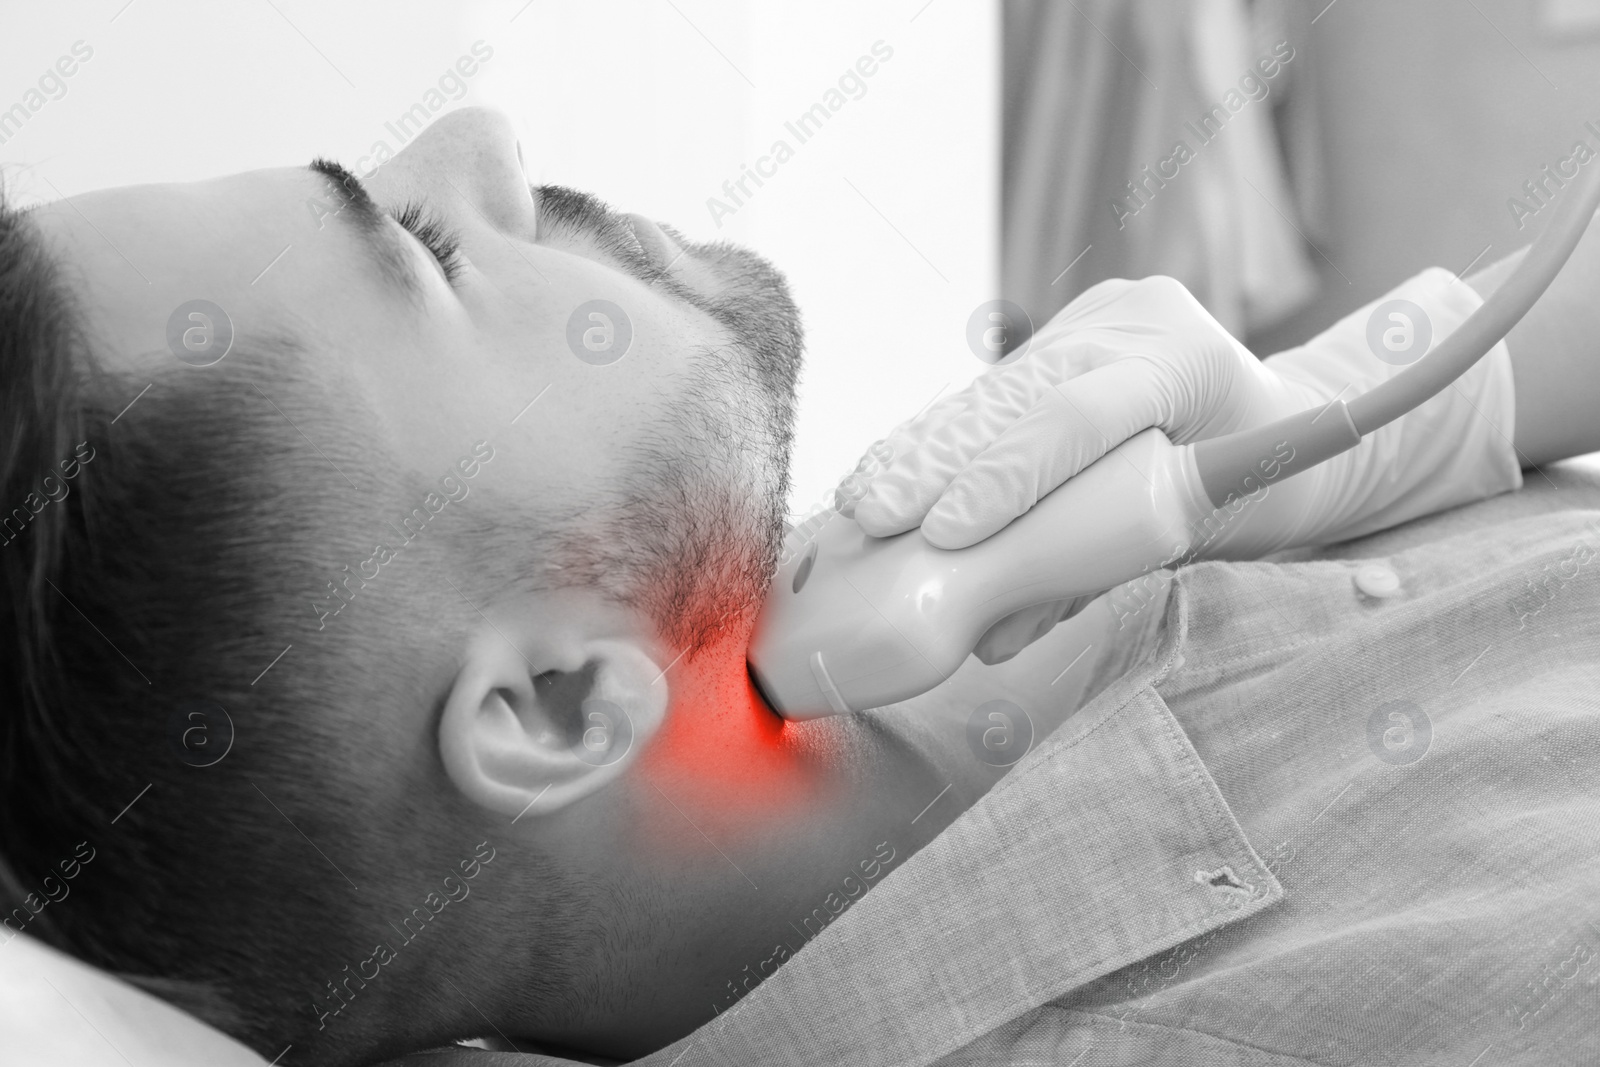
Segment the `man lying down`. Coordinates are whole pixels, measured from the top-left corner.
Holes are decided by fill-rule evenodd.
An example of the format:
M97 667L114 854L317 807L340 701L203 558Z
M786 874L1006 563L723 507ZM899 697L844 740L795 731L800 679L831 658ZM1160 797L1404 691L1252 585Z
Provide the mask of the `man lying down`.
M1600 1058L1600 547L1600 481L1567 468L1518 472L1600 448L1599 241L1591 239L1525 322L1453 388L1334 462L1274 488L1231 521L1209 554L1236 559L1289 548L1272 562L1200 562L1100 603L995 666L972 660L938 691L875 713L784 723L750 686L744 656L780 543L801 328L780 274L748 251L697 244L561 187L529 188L519 147L495 112L458 110L364 182L329 164L87 194L0 220L0 425L5 426L3 582L4 856L7 935L40 959L56 948L285 1064L447 1063L912 1064L1578 1064ZM1394 374L1365 344L1368 308L1302 348L1257 362L1170 280L1097 285L1041 332L1026 355L888 436L892 457L855 508L870 533L925 527L936 544L978 541L1120 440L1152 425L1182 442L1259 424ZM1429 270L1398 289L1443 337L1505 276L1504 263L1462 280ZM1033 748L1007 771L968 740L975 709L994 699L1028 712ZM632 334L614 363L568 338L623 319L574 315L595 300L622 310ZM1055 614L1027 618L998 661L1044 630ZM1059 699L1070 672L1088 672L1084 702ZM434 1048L477 1036L506 1051Z

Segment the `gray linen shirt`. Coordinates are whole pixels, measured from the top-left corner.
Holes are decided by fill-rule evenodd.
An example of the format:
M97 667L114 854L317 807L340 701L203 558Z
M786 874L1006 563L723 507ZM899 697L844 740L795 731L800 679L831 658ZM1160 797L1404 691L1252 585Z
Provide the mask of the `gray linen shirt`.
M886 877L765 982L693 1034L639 1062L654 1067L716 1065L1017 1065L1392 1064L1470 1067L1600 1063L1600 476L1570 465L1528 477L1524 489L1320 552L1270 562L1197 564L1183 569L1137 624L1141 631L1096 666L1095 696L934 841ZM571 1061L528 1054L440 1051L406 1063L535 1066Z

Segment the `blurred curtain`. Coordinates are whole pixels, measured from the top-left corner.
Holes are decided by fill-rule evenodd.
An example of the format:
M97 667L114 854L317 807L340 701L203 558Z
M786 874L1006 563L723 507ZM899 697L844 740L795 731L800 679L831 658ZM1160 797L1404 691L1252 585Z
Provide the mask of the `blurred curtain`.
M1085 288L1105 278L1166 274L1181 280L1227 329L1241 337L1281 320L1310 299L1319 288L1298 200L1320 200L1314 135L1304 121L1292 121L1298 180L1291 184L1275 122L1310 115L1309 107L1285 108L1308 63L1302 30L1310 17L1296 0L1194 0L1005 0L1002 192L1002 290L1041 324ZM1241 80L1282 41L1295 50L1254 100L1240 92ZM1246 100L1207 141L1198 125L1211 108ZM1186 163L1170 162L1180 141L1193 157ZM1128 199L1139 182L1143 199Z

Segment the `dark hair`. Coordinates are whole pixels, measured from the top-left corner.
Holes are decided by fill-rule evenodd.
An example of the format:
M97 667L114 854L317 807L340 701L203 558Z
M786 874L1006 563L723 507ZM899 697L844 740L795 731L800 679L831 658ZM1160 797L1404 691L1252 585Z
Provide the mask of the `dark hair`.
M273 925L256 912L347 915L352 904L319 881L267 878L319 862L267 804L288 806L297 828L330 849L346 838L334 824L344 787L303 758L351 744L314 713L334 699L304 659L255 685L256 677L313 617L305 597L342 539L321 534L351 525L348 488L297 435L333 435L332 415L297 412L294 426L263 400L240 351L204 370L172 360L139 377L97 363L79 305L33 220L0 200L0 693L0 916L6 941L19 929L150 989L236 1034L284 1005L231 1006L222 990L294 955L288 942L251 933ZM184 761L175 720L199 702L221 706L250 741L214 767L199 769ZM277 391L295 374L295 346L284 339L250 355ZM305 655L333 657L348 649L330 638ZM303 756L296 762L266 756L292 748ZM306 811L308 794L331 811Z
M0 787L4 816L0 821L0 885L8 933L19 925L11 918L12 907L32 891L22 872L54 868L57 861L37 858L37 846L57 787L29 796L55 768L38 766L38 756L59 747L63 725L45 710L58 704L57 667L59 658L51 625L51 583L60 570L69 513L77 511L81 498L69 507L42 507L36 515L28 505L42 485L40 474L64 458L73 458L73 444L85 439L83 414L76 409L78 336L75 321L48 259L23 215L0 200L0 427L5 439L0 449L0 526L0 641L5 642L0 664ZM55 924L47 919L30 925L47 938ZM75 783L60 781L60 795L72 797Z

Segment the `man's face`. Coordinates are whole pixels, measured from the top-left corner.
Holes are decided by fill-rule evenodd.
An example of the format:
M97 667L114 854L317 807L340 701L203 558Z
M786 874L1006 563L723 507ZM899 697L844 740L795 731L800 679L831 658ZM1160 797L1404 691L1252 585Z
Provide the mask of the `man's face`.
M365 438L354 442L431 481L477 442L486 439L499 453L491 489L524 515L559 516L581 508L633 506L607 515L615 521L677 524L688 501L716 528L661 530L651 560L569 522L564 552L545 545L548 561L634 581L633 595L654 599L666 638L689 644L722 617L743 615L761 595L745 574L768 553L778 536L801 333L781 275L741 248L691 246L638 216L619 216L583 194L528 186L519 147L496 112L467 108L444 117L365 182L331 167L251 172L193 184L115 189L49 208L43 220L69 239L73 258L94 273L91 317L106 361L159 373L179 366L163 342L174 309L202 297L223 308L241 346L286 333L325 365L315 369ZM694 578L709 567L668 569L680 557L719 560L718 582ZM285 398L261 381L274 404Z
M505 570L575 594L531 601L514 587L451 599L472 576L410 572L373 597L426 588L439 613L410 628L353 600L348 625L390 645L429 687L416 706L337 709L395 758L332 762L322 772L356 780L380 811L386 799L434 814L426 838L446 870L487 836L506 859L440 950L479 977L499 1029L627 1055L653 1048L727 1007L780 942L800 949L797 923L891 851L894 866L936 833L999 775L964 753L965 712L1001 686L876 715L782 723L749 684L744 656L780 534L799 343L798 319L780 277L747 251L692 245L636 216L620 218L576 193L528 187L519 147L497 114L470 108L443 117L358 188L331 168L260 171L187 185L126 188L87 195L39 211L43 231L81 284L91 340L105 364L161 382L188 372L165 343L172 311L199 297L224 309L246 361L252 345L287 337L303 348L324 400L315 405L262 372L252 384L328 460L331 491L399 469L435 482L483 440L495 449L462 506L474 522L529 523L528 544L498 540ZM587 630L642 649L671 695L665 714L610 776L566 804L535 800L518 816L487 809L439 766L439 703L462 668L464 633L515 644L525 633L567 637L565 604ZM553 868L589 895L573 903L566 943L577 946L565 1003L533 1003L516 990L549 952L523 904L548 898ZM415 876L375 832L347 862L395 885L394 901L408 901ZM348 946L307 946L306 988L348 961ZM363 199L390 216L416 204L415 236L392 218L369 217Z

